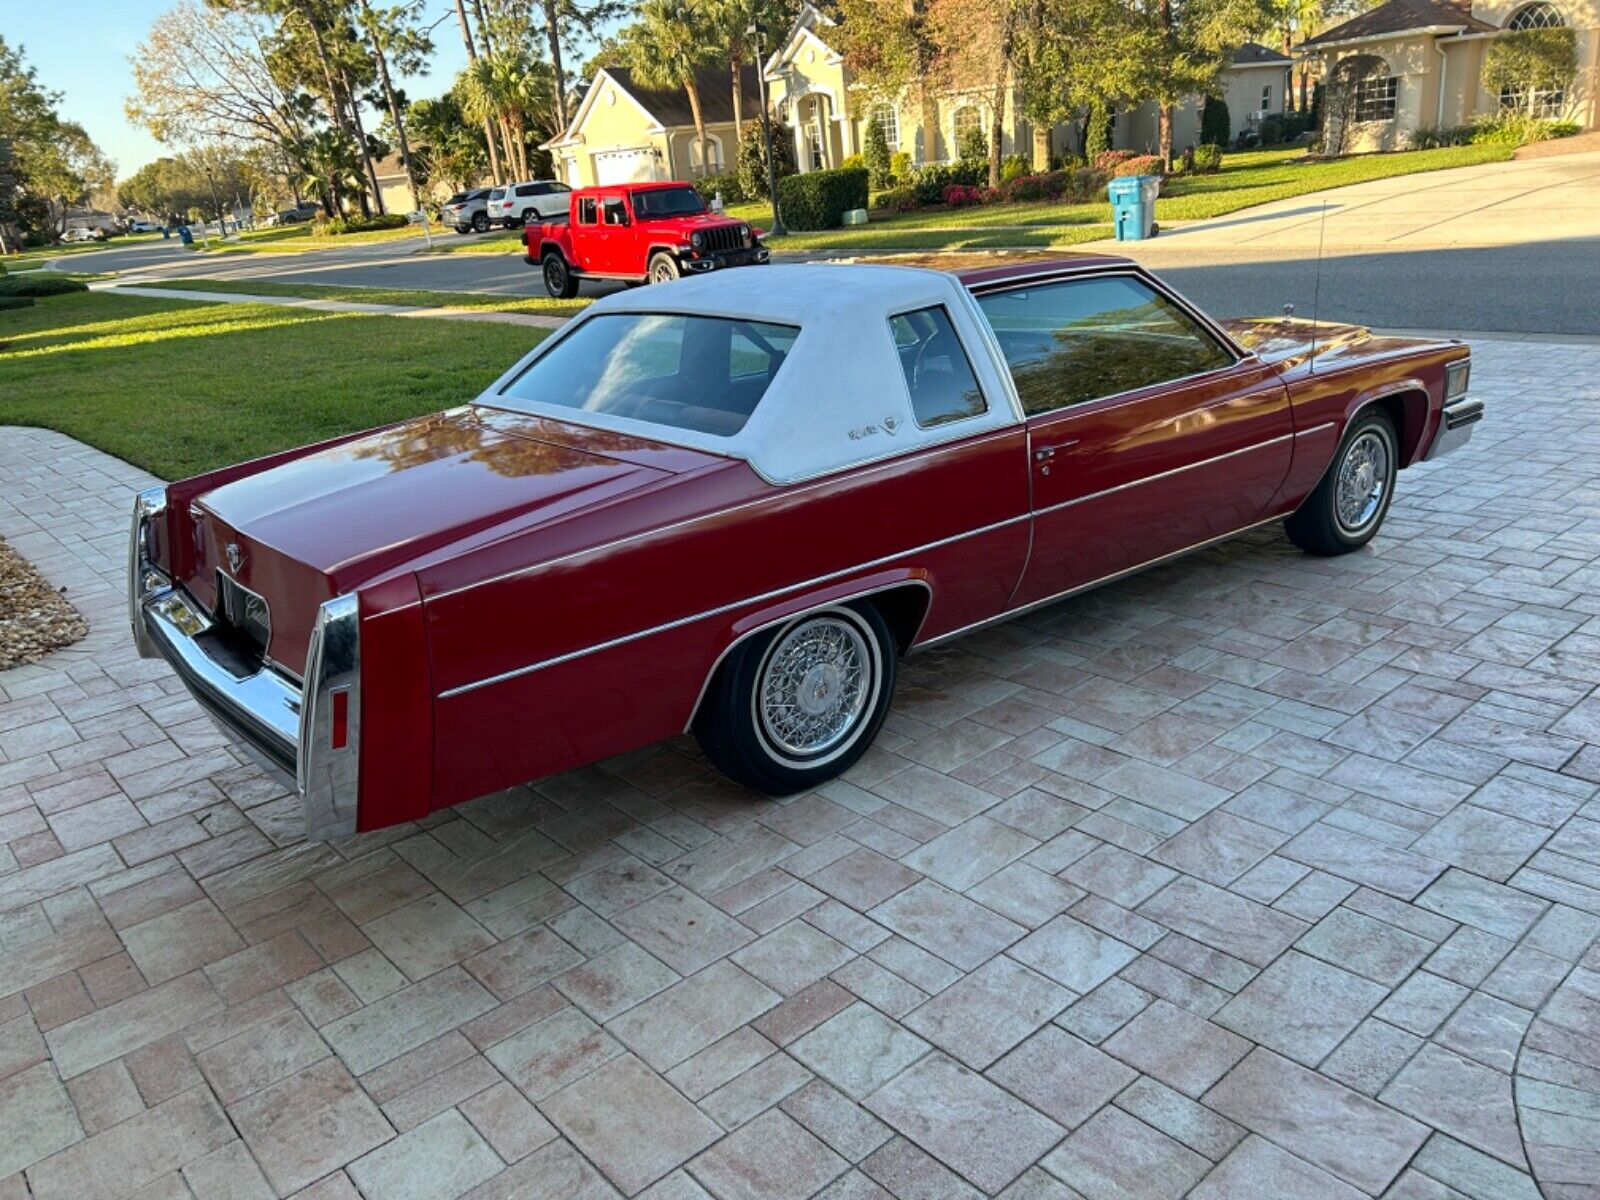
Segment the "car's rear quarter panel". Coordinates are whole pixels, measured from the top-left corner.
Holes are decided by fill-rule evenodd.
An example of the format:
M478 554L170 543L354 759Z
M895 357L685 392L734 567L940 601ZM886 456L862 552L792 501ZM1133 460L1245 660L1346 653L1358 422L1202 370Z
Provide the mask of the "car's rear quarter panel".
M933 594L921 636L928 637L989 617L1005 608L1026 557L1028 490L1024 433L1019 427L796 486L774 489L742 463L668 486L429 571L422 577L436 699L435 803L448 804L682 732L714 663L733 638L765 618L847 593L922 580ZM481 686L473 686L542 662L549 665Z

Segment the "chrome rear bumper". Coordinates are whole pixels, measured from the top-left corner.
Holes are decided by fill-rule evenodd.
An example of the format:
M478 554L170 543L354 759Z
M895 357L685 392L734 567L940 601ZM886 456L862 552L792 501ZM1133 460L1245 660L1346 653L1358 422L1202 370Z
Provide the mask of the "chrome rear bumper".
M165 512L164 490L157 488L139 494L130 542L129 601L133 637L142 656L165 659L197 701L274 778L300 796L308 840L324 840L354 834L357 821L360 716L358 603L354 596L339 596L321 605L309 645L304 685L266 663L251 675L238 676L207 652L208 635L215 636L215 623L203 607L152 564L150 550L153 522Z
M1433 439L1424 457L1424 461L1432 461L1464 446L1471 438L1475 425L1483 418L1485 409L1483 401L1466 396L1461 396L1444 403L1440 422Z

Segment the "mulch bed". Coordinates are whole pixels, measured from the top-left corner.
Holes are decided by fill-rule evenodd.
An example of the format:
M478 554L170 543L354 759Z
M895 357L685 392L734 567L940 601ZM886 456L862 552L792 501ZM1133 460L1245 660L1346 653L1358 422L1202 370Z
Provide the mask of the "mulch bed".
M37 662L54 650L73 644L86 636L89 627L81 615L4 539L0 537L0 670Z

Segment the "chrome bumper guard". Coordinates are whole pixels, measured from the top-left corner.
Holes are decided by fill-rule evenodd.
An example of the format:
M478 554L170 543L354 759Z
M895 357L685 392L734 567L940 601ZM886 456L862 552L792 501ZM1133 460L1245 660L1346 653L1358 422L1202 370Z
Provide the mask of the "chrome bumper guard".
M1443 407L1440 422L1433 439L1424 457L1424 461L1433 461L1462 447L1470 440L1475 426L1484 417L1484 402L1464 395L1446 402Z
M354 596L339 596L321 605L308 648L305 686L266 663L252 675L238 677L210 655L203 640L215 624L202 607L151 563L150 542L154 521L166 512L164 488L142 491L136 501L130 541L129 603L133 637L142 657L165 659L197 701L268 773L300 796L308 841L345 837L356 832L360 717L358 602Z

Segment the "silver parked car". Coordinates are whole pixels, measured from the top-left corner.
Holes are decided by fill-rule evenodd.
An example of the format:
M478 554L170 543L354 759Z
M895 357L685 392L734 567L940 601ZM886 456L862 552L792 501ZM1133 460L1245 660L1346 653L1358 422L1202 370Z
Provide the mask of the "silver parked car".
M485 232L490 224L486 205L492 189L479 188L457 192L441 205L440 218L442 223L453 227L459 235L470 231Z

